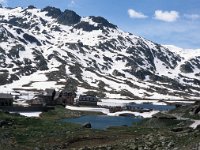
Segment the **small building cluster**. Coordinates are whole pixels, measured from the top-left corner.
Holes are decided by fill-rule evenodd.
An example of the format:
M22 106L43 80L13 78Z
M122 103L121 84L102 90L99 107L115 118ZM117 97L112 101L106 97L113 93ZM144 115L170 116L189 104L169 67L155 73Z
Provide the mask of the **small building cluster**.
M71 92L64 90L60 92L56 92L55 89L46 89L44 92L38 95L37 95L36 99L31 102L32 105L34 105L34 104L39 102L41 104L47 106L64 105L73 105L76 97L76 93L75 92Z
M45 90L38 94L32 99L28 100L27 102L29 105L25 107L23 106L21 106L13 105L14 97L10 94L8 94L0 93L0 108L1 110L10 111L26 111L24 112L31 111L46 111L52 109L54 109L56 105L60 105L64 106L68 105L85 106L92 106L96 107L97 106L97 102L99 101L97 97L92 95L81 95L76 99L77 96L76 93L69 90L56 91L55 89L45 89Z
M33 105L38 105L38 104L46 106L65 105L63 106L67 105L90 106L97 106L97 102L99 101L97 97L92 95L80 95L78 99L76 99L76 95L77 96L75 92L68 91L66 90L62 90L61 92L57 92L53 89L46 89L44 92L38 95L37 96L30 104Z

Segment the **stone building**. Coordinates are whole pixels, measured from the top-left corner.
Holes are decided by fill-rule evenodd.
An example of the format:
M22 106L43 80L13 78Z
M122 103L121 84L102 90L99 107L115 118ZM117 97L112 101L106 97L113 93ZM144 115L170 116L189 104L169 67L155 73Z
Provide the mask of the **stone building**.
M62 92L55 91L55 89L45 89L45 91L39 95L38 95L36 100L34 100L43 105L49 106L62 105L66 106L64 105L73 105L76 97L76 93L74 92L69 91L65 90L61 91ZM34 103L36 103L35 101Z
M62 105L74 105L76 96L76 93L74 92L69 91L65 90L63 90L60 94L59 98Z
M56 92L55 89L45 89L45 90L42 94L38 95L38 101L42 101L43 105L51 106L55 106L57 103L55 99Z
M79 105L93 106L97 106L98 98L96 96L90 95L80 95L77 103Z
M13 96L11 94L1 93L0 94L0 106L12 106L13 104Z

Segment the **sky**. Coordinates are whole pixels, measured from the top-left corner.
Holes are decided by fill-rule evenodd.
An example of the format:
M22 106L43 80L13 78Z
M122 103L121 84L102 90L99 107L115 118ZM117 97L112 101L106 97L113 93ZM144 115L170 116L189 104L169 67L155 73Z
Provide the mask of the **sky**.
M175 45L179 47L186 48L191 48L193 49L200 48L200 0L0 0L0 3L8 7L16 7L20 6L25 8L30 5L34 5L38 8L43 8L47 6L53 6L61 9L62 10L68 9L73 10L81 16L100 16L104 17L109 21L114 24L116 24L119 28L123 30L145 38L158 43L161 44Z

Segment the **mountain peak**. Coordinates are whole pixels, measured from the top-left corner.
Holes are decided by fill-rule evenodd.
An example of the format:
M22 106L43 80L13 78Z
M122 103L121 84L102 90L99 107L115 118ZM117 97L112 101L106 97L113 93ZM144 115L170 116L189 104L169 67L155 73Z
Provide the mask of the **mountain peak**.
M65 10L58 18L58 23L65 25L69 25L70 26L78 23L79 21L80 23L81 18L77 13L71 10Z
M53 7L49 6L48 6L41 10L42 12L45 11L48 13L45 15L50 16L53 18L58 18L62 13L62 11L58 8Z
M98 17L92 16L89 17L93 20L91 21L93 21L97 23L102 25L103 26L112 28L116 29L117 27L118 26L111 24L113 23L107 22L109 21L104 18L99 16Z
M44 11L48 13L45 15L50 16L53 18L56 18L58 22L59 23L64 25L68 25L70 26L75 24L79 22L80 22L81 17L75 12L71 10L66 10L63 12L58 8L53 7L49 6L48 6L43 9L42 10L43 13Z
M32 5L30 5L26 8L31 9L36 9L36 7Z

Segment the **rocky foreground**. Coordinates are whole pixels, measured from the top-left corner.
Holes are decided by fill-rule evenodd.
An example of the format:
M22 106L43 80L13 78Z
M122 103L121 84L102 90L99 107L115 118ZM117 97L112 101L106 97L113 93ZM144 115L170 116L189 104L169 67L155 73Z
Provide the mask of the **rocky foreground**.
M200 143L200 124L193 128L191 126L194 120L200 120L200 102L189 106L184 106L172 111L168 112L159 113L153 116L153 118L147 119L130 127L122 126L124 127L113 127L106 130L97 130L89 129L79 125L68 123L62 123L60 120L64 118L78 117L79 116L89 114L86 112L71 111L61 107L56 107L56 109L42 114L39 118L28 118L20 116L16 114L11 114L3 112L0 112L0 149L9 150L27 150L31 149L38 150L66 150L73 149L88 150L92 149L99 150L130 150L128 149L137 150L182 150L186 150L190 149L194 150L198 150Z

